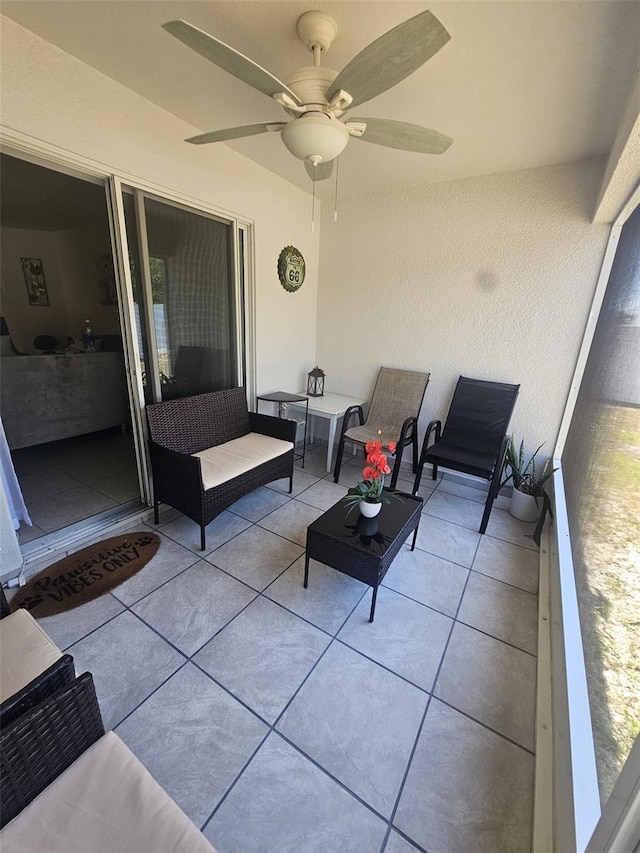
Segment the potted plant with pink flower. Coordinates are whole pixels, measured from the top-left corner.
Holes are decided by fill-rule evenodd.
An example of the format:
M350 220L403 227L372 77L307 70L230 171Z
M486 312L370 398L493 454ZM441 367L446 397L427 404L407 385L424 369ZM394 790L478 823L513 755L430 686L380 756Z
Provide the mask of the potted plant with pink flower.
M350 488L343 499L352 508L357 505L361 514L367 517L372 518L378 514L383 504L389 502L389 495L383 492L385 476L391 472L386 455L383 451L386 449L389 453L396 453L396 442L388 442L385 448L381 440L371 440L365 445L366 457L366 463L362 472L363 480L355 486Z

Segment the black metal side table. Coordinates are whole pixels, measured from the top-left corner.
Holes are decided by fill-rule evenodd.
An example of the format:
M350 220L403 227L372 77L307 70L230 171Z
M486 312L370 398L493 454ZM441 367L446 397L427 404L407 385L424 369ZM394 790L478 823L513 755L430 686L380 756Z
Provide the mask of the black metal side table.
M294 449L294 457L302 460L302 466L304 469L307 433L308 413L308 409L309 401L308 397L289 393L284 391L277 391L259 395L256 398L258 406L259 401L278 403L278 418L287 418L288 403L305 404L304 435L302 449L302 453L295 453L295 446Z

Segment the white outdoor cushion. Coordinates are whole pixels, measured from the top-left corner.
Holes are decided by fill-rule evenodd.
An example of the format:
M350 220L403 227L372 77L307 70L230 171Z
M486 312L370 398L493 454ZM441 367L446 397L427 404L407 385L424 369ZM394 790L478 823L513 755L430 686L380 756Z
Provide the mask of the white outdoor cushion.
M21 608L0 620L0 702L4 702L40 675L61 657L62 653L46 634L29 612Z
M0 831L0 848L3 853L123 853L216 853L213 847L116 734L108 732L88 749L21 812Z
M211 489L293 449L293 443L257 433L249 433L241 437L192 455L200 458L203 486L205 490Z

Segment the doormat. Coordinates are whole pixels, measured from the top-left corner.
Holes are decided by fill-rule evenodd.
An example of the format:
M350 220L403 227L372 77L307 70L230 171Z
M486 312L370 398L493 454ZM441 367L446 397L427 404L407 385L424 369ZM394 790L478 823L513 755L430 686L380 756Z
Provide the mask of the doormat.
M139 531L103 540L64 558L33 576L17 593L10 602L12 611L21 606L29 611L37 618L49 616L73 609L110 591L138 572L156 553L160 545L160 537L154 533Z

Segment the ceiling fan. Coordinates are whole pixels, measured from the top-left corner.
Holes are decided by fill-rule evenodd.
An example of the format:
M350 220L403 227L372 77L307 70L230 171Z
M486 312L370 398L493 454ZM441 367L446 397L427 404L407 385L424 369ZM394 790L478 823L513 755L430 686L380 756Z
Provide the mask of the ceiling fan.
M362 117L342 119L346 112L391 88L415 71L443 47L450 38L449 33L429 10L418 14L385 33L357 54L340 73L320 65L322 53L328 51L337 33L337 23L331 16L321 11L304 12L297 22L297 31L301 40L313 55L313 65L295 70L281 81L250 59L223 42L181 19L162 24L165 30L214 64L277 101L292 118L288 121L253 124L200 134L185 140L196 145L241 138L269 132L280 132L283 143L294 156L304 161L308 173L315 181L330 177L334 161L344 149L351 137L383 146L419 153L440 154L447 150L453 140L442 133L410 123L387 119Z

